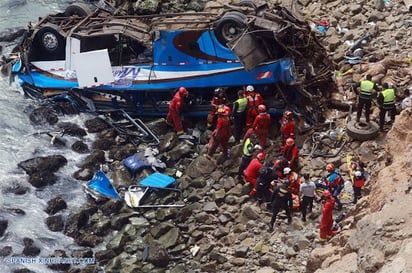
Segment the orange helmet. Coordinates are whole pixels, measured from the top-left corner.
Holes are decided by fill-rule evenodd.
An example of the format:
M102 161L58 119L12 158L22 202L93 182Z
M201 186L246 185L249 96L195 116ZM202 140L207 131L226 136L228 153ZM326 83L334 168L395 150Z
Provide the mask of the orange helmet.
M328 190L324 190L323 193L323 197L328 197L326 198L331 197L331 192Z
M326 166L326 170L330 172L334 171L335 169L335 167L333 163L328 163Z
M286 145L288 146L292 146L296 143L295 142L293 138L288 138L286 141Z
M260 104L259 106L258 104L258 112L262 112L260 113L265 112L266 112L266 106L264 104Z
M289 118L293 116L293 114L290 110L286 110L284 113L284 116Z
M186 88L184 87L180 87L178 90L178 93L179 91L180 95L187 96L188 94L188 92Z
M263 152L261 152L257 154L257 159L261 161L263 161L265 158L265 153Z

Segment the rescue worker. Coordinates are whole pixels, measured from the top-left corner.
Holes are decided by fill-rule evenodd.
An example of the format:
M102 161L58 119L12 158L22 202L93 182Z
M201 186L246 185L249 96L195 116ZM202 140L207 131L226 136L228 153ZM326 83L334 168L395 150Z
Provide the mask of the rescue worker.
M262 167L258 172L258 177L256 183L257 184L256 189L256 197L258 201L259 207L263 202L267 203L270 202L271 198L272 191L271 190L271 182L277 179L277 177L272 168L272 163L270 162L265 162Z
M252 85L248 85L246 88L247 107L246 122L246 130L247 130L252 127L254 121L256 116L258 115L258 106L263 103L263 99L260 93L256 91Z
M278 183L278 184L275 188L272 194L271 202L272 210L272 216L271 220L269 224L269 232L273 232L273 227L276 220L277 214L283 209L285 210L287 218L288 218L288 223L289 225L292 221L292 217L291 213L292 207L292 194L289 187L288 183L287 179L284 183Z
M249 135L254 133L254 134L258 135L259 139L259 145L264 149L266 146L269 130L271 119L270 115L266 112L266 106L262 104L258 106L258 110L259 114L256 117L253 124L252 128L248 129L244 137L245 140Z
M231 127L229 115L230 115L230 106L219 107L218 114L218 118L216 128L212 133L209 143L208 153L209 157L213 155L216 151L219 146L221 147L222 155L227 158L228 154L228 144L231 134Z
M284 179L288 180L289 182L289 187L292 193L293 194L298 195L300 190L301 180L298 174L290 169L291 168L287 167L283 169Z
M254 196L256 193L256 182L258 177L258 173L261 168L262 168L264 160L265 160L265 152L261 152L257 154L256 158L252 159L248 166L247 167L244 171L245 181L250 183L252 185L252 189L249 193L250 196Z
M295 123L293 119L293 114L291 111L287 110L284 113L282 118L281 119L281 128L282 140L282 144L286 144L285 143L288 138L290 138L294 139L295 135Z
M302 221L306 223L306 218L307 212L311 213L313 208L313 202L315 198L316 186L314 182L310 181L309 174L304 174L303 177L303 183L301 183L300 188L300 195L301 199L300 206L302 217Z
M354 195L353 204L356 204L358 200L362 197L362 193L361 192L363 187L364 187L366 179L363 172L360 170L356 170L354 174L353 183L353 189Z
M244 94L243 90L239 90L238 93L238 99L233 103L232 120L233 118L234 129L233 134L236 142L240 142L240 141L242 137L244 128L245 128L246 116L247 99Z
M188 92L186 88L184 87L180 87L172 99L169 104L169 111L166 118L166 123L171 126L175 126L174 127L178 135L182 135L184 133L183 128L181 114L182 110L184 106L184 98L188 96Z
M285 157L281 156L280 156L274 163L272 168L279 179L283 179L284 178L283 169L289 166L289 162L288 161Z
M374 84L372 81L372 77L369 73L367 76L366 74L366 79L361 81L359 85L359 92L358 101L357 114L356 121L359 122L362 114L363 108L365 108L365 116L366 122L370 122L370 112L372 101L372 96L374 88Z
M293 138L288 138L285 143L281 151L282 156L283 156L288 160L289 164L289 166L288 167L292 169L297 169L298 167L299 154L299 150L295 144L295 142Z
M323 206L322 213L320 223L320 241L323 242L333 236L337 234L336 233L333 229L333 208L335 203L335 199L331 195L330 191L326 190L323 192L322 199Z
M387 112L391 113L390 114L392 124L395 120L396 111L395 104L395 91L394 89L389 87L389 84L385 82L383 85L384 91L380 92L377 98L377 100L380 110L379 119L379 123L380 131L382 132L384 131L385 117Z
M329 189L337 204L337 210L342 210L342 204L339 198L339 196L344 187L344 181L342 177L339 172L339 169L335 168L334 164L330 163L326 165L326 169L328 173L326 177L326 183L329 188Z
M211 110L208 114L207 119L207 128L209 129L213 126L218 109L221 107L228 105L228 98L226 92L221 88L216 88L214 91L214 96L211 102L212 109Z
M238 179L241 180L244 175L244 171L252 160L253 152L262 149L257 143L258 143L258 139L257 135L253 134L248 138L246 139L243 145L242 156L238 171Z

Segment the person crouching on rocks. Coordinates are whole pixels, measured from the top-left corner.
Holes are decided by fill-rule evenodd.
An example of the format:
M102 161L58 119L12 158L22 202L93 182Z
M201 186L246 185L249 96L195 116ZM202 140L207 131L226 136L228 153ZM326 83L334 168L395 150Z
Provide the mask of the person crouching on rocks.
M272 181L277 180L278 177L272 168L272 162L265 162L262 167L258 172L258 177L256 183L256 197L258 201L259 207L260 207L263 202L267 203L269 206L272 192L271 187L272 189L271 183ZM267 207L270 208L270 206Z
M322 200L323 208L320 223L320 241L323 242L335 235L336 235L336 233L333 229L333 208L335 204L335 198L333 198L329 190L325 190L322 196Z
M256 182L258 177L258 173L261 168L262 168L264 160L265 160L265 153L263 152L259 152L261 153L257 154L256 158L252 159L252 160L247 167L244 172L245 180L251 184L253 188L252 189L249 193L250 196L255 196L256 192Z
M209 141L208 156L211 157L216 151L220 145L222 152L224 158L228 157L228 143L231 136L231 122L229 116L231 111L229 106L225 106L218 109L218 118L216 128L212 133L211 137Z
M289 182L290 181L286 180L282 183L279 183L275 188L273 192L271 201L272 211L272 216L271 220L269 224L269 232L273 232L273 227L276 220L277 214L283 209L285 210L287 218L288 218L288 223L289 225L292 221L292 214L291 216L293 202L292 198L292 194L290 189L289 186Z
M238 180L243 180L244 176L244 171L247 167L251 161L253 157L253 152L262 150L261 146L257 144L258 142L258 137L256 134L252 134L251 136L244 141L243 145L241 162L239 166L238 173Z

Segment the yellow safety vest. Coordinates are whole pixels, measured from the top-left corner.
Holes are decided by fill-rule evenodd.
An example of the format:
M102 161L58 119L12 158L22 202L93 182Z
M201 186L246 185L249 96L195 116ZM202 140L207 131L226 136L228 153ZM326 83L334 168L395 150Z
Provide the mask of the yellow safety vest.
M238 105L237 113L240 113L245 111L247 106L247 98L240 98L235 101L239 104Z
M393 109L395 101L395 93L394 89L390 88L383 90L382 92L383 98L384 96L383 108L388 110Z
M374 83L368 80L362 80L360 84L360 92L359 97L363 99L371 99L372 91L373 91Z
M250 138L247 138L244 144L243 149L243 155L248 157L252 156L252 155L249 150L248 148L250 144L251 145L252 144Z

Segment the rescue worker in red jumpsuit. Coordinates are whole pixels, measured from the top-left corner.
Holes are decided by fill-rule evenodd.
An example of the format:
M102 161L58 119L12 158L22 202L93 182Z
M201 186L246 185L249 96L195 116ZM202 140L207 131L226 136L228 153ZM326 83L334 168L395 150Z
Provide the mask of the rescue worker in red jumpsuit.
M289 166L289 162L288 161L285 157L281 156L274 162L272 169L273 167L273 170L276 174L279 179L283 179L284 178L283 169Z
M248 85L246 88L247 107L246 124L246 130L247 130L252 127L254 121L256 116L258 115L258 106L263 103L263 99L260 93L256 91L252 85Z
M287 110L288 111L285 111L283 116L281 119L281 128L282 138L282 142L284 145L286 141L289 137L290 138L294 139L295 135L295 123L293 119L293 114L291 111Z
M261 153L257 154L256 158L252 159L252 160L244 171L245 181L251 183L251 184L253 188L252 189L249 193L250 196L254 196L256 193L256 182L258 177L258 173L261 168L262 168L265 157L265 153L263 152L259 152Z
M178 135L184 134L181 116L181 114L184 104L184 98L188 96L188 92L186 88L184 87L180 87L172 99L169 104L169 111L166 118L166 123L169 125L174 126L175 129Z
M265 148L268 136L271 119L270 115L266 112L266 106L262 104L258 106L258 111L259 113L255 118L252 128L248 129L244 137L244 140L248 138L250 134L254 134L258 135L259 139L259 144L263 149Z
M251 161L253 156L253 153L257 151L261 151L263 149L257 144L258 142L258 136L254 134L253 134L248 138L246 139L243 145L242 156L238 171L238 180L243 180L244 175L244 171L247 167Z
M333 209L335 204L335 200L332 196L329 190L324 190L322 198L323 208L320 223L320 241L322 242L326 240L335 235L336 235L336 233L333 229Z
M211 102L212 109L211 110L208 114L207 119L207 127L208 129L212 127L214 123L217 111L221 107L228 105L228 98L226 92L221 88L216 88L214 91L214 96Z
M282 156L283 156L288 160L289 164L289 168L293 169L297 169L298 165L299 155L299 150L295 144L295 142L293 138L288 138L286 141L284 146L281 151Z
M218 109L218 118L216 128L212 133L209 143L208 154L210 157L214 154L219 146L221 147L221 150L224 157L228 157L228 142L231 136L231 124L229 116L231 111L229 106L225 106Z

